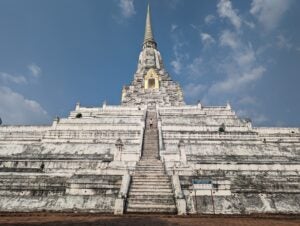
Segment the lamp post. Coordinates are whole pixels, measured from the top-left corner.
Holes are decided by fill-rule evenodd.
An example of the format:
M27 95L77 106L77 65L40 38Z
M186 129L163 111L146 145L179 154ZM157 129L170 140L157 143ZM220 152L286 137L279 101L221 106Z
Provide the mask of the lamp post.
M184 146L184 142L181 138L178 144L178 147L180 156L180 160L183 164L187 164L186 154L184 148L185 144Z
M123 160L122 159L122 155L121 157L122 153L122 150L124 145L121 139L119 138L118 138L115 144L115 145L117 149L116 154L115 152L114 160L119 161Z

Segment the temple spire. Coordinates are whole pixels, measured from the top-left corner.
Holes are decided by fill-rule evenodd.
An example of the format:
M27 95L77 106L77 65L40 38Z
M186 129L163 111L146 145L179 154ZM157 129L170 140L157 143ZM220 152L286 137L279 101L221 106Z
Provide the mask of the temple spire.
M151 22L150 5L148 4L146 20L145 30L145 34L144 39L143 48L147 47L151 47L156 48L157 45L154 39L152 29Z

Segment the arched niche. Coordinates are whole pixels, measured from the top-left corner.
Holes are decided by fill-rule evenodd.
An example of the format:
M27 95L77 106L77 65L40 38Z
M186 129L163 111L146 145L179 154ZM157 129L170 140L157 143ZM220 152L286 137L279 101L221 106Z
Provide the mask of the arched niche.
M154 69L149 69L144 79L144 83L145 83L144 85L145 89L159 89L160 85L160 80L161 80L160 76L156 73Z

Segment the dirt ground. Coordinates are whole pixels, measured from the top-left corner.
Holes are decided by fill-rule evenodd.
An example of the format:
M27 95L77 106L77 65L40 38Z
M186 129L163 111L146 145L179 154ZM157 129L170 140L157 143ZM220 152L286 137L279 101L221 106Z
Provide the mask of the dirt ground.
M98 214L52 213L0 213L0 226L10 226L14 225L19 226L39 225L48 226L72 226L70 225L79 226L131 226L169 226L173 225L178 226L241 226L239 225L248 226L257 226L261 225L266 226L300 226L300 216L290 215L256 215L246 216L212 215L192 215L188 216L158 215L127 215L119 216Z

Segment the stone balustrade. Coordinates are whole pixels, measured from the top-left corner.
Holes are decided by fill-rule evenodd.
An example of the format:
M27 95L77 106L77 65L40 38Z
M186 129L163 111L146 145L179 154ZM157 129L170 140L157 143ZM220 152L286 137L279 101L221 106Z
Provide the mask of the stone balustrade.
M289 127L291 128L279 127L259 127L257 128L253 128L254 131L257 132L262 135L266 134L298 134L299 137L300 133L300 128L295 128Z
M209 169L205 166L201 165L201 171L196 175L180 175L181 188L187 203L187 209L188 213L211 213L234 214L261 213L297 213L300 204L297 201L299 197L300 185L299 175L295 173L294 169L298 166L285 166L281 168L281 166L276 167L268 165L257 165L256 168L245 165L237 169L221 168L211 168ZM223 179L226 179L225 184Z
M115 201L119 192L121 183L122 176L118 175L87 175L61 176L37 174L7 175L0 174L0 211L28 212L33 211L56 211L60 210L74 212L74 211L89 212L106 212L111 213L114 211Z

